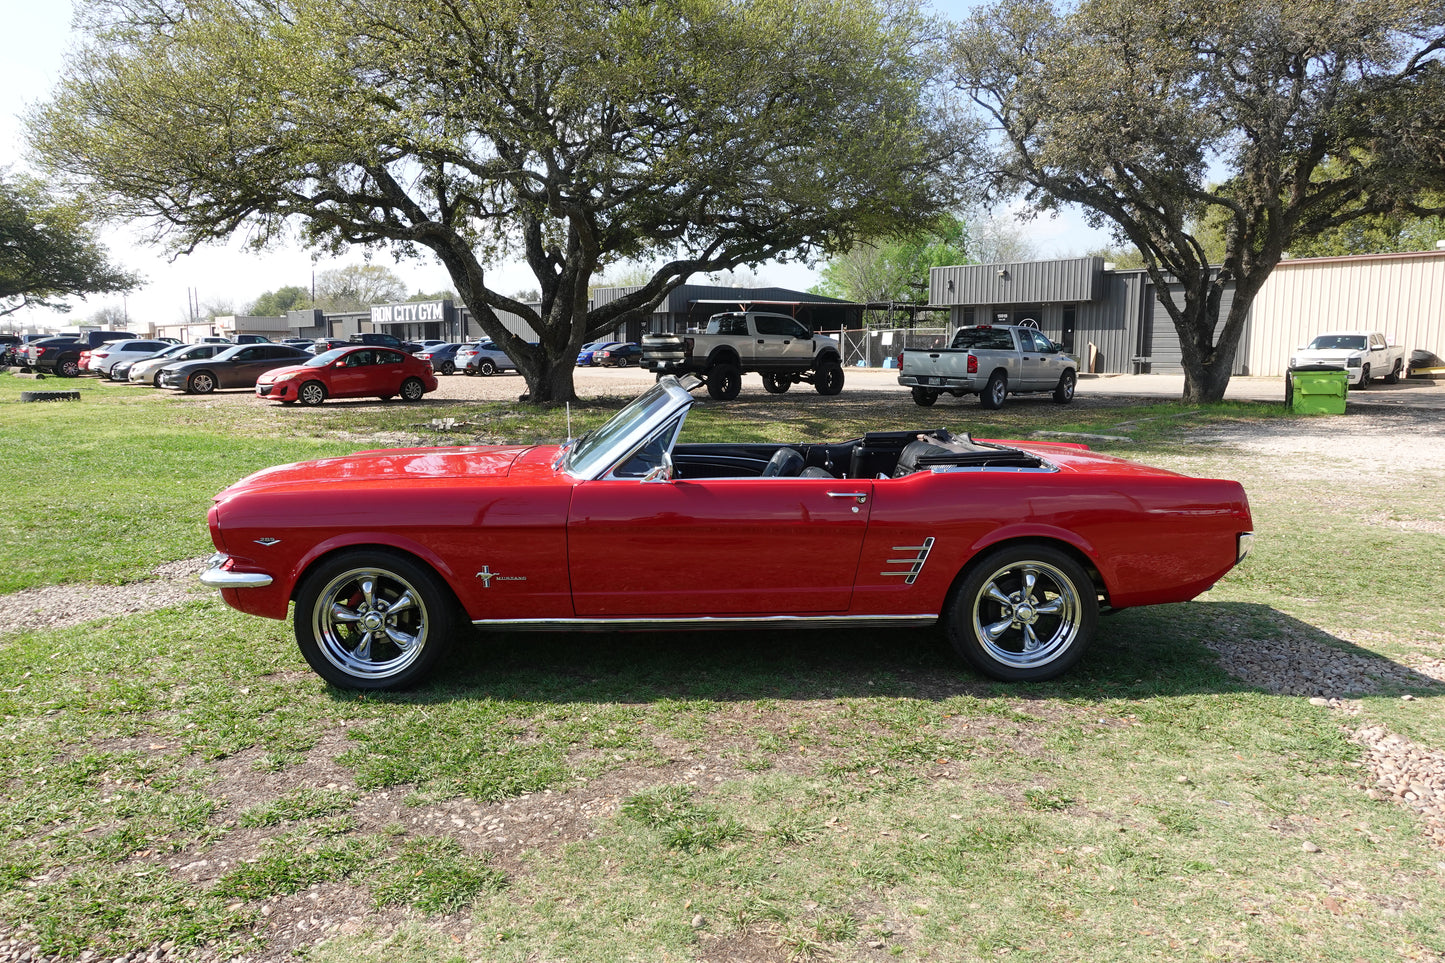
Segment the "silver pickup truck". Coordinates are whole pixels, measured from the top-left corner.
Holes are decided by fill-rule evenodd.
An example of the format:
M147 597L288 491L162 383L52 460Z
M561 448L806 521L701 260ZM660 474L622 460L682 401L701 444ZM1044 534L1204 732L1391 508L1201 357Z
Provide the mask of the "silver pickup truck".
M943 392L958 397L977 393L984 408L999 409L1008 395L1023 392L1052 392L1054 401L1065 405L1073 400L1079 363L1038 330L1019 326L987 325L958 328L948 348L906 349L900 357L899 384L911 388L913 400L920 406L931 406Z

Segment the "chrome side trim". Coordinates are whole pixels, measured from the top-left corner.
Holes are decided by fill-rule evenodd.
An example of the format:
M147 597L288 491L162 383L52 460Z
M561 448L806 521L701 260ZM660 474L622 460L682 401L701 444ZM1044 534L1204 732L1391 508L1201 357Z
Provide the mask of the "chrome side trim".
M769 628L862 628L883 626L911 628L921 628L935 625L940 617L935 614L907 615L837 616L774 616L639 618L507 619L473 619L473 625L512 631L577 631L692 630L729 629L752 627Z
M209 587L218 589L235 588L260 588L270 586L273 581L272 577L263 573L236 572L222 570L221 567L230 557L219 553L210 558L210 566L198 576L201 583Z
M891 565L904 565L909 566L905 570L885 571L880 572L881 576L900 576L905 578L905 584L913 584L925 565L935 541L934 537L927 537L921 546L893 546L892 550L898 552L914 552L912 556L900 558L890 558L885 563Z

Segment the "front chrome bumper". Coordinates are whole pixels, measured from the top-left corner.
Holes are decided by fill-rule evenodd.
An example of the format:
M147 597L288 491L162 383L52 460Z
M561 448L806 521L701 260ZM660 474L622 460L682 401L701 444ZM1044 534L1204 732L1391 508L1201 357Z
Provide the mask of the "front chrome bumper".
M230 571L222 567L231 560L229 554L217 553L210 558L207 569L199 576L201 583L209 587L218 589L235 588L263 588L271 585L273 581L272 577L263 573Z

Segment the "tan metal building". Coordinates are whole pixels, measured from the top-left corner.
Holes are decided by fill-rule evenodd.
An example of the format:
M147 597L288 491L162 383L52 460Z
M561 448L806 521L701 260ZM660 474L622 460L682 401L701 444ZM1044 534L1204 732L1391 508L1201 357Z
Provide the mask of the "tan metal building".
M1284 375L1292 351L1322 331L1354 329L1383 332L1392 343L1445 355L1445 251L1425 252L1303 259L1282 262L1270 276L1251 307L1250 326L1241 348L1246 354L1246 368L1251 375Z

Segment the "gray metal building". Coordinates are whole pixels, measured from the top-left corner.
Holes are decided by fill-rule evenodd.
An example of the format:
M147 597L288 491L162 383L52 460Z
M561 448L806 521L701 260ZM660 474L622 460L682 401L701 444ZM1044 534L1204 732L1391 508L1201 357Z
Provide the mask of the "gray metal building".
M1142 269L1115 270L1099 256L1057 260L935 268L930 274L930 302L950 309L950 326L986 323L1024 323L1036 326L1099 373L1182 373L1178 332L1156 296L1155 287ZM1284 374L1291 349L1324 330L1357 329L1382 331L1398 344L1439 354L1445 347L1445 250L1415 253L1286 260L1275 269L1252 304L1250 318L1235 357L1233 374L1271 376ZM1225 291L1220 318L1227 316L1233 288Z

